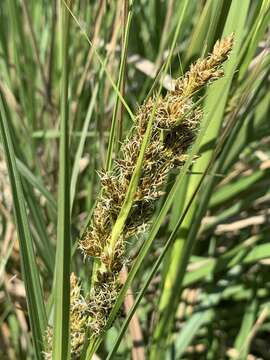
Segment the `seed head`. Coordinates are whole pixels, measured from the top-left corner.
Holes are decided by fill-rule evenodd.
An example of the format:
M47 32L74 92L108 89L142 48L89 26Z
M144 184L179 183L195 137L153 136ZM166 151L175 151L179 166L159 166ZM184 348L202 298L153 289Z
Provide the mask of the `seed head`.
M122 145L119 159L116 160L111 172L100 172L101 189L93 215L91 223L80 241L80 246L85 256L99 257L102 270L98 270L97 279L92 290L88 304L90 316L89 325L95 335L101 333L106 325L108 316L120 289L118 278L119 272L127 260L125 249L126 240L130 237L145 231L154 212L156 200L160 198L169 173L171 169L183 166L187 158L188 149L195 139L202 116L202 110L194 98L196 93L206 85L222 77L224 73L220 66L228 57L233 45L233 34L216 43L212 53L204 59L199 59L184 76L176 81L175 90L167 93L164 97L160 96L154 96L146 101L137 111L134 125L129 135ZM152 115L153 109L155 110L151 136L145 152L143 165L139 181L130 211L122 232L112 249L110 242L112 230L123 204L137 160L148 122Z

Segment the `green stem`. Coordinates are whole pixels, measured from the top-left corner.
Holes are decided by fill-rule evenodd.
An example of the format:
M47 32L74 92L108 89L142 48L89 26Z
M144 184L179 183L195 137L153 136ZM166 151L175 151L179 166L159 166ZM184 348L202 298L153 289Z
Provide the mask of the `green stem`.
M69 154L69 117L68 94L69 65L68 60L68 52L70 25L70 17L69 13L61 0L59 0L60 24L60 68L62 69L61 88L60 121L60 146L59 155L60 163L58 193L58 212L57 235L56 265L55 270L55 295L54 318L53 351L53 360L65 360L70 358L69 333L69 316L70 294L70 273L71 249L70 226L70 195Z

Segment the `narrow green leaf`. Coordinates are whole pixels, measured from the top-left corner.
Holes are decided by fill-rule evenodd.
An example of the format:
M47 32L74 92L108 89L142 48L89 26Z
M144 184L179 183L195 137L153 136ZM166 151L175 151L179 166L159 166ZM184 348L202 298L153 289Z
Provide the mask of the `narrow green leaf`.
M258 300L256 297L256 291L252 291L251 298L247 305L245 310L243 319L240 330L235 340L234 347L238 353L240 355L239 356L238 360L243 360L247 359L249 347L249 344L248 337L256 320L258 307Z
M98 84L96 84L94 89L93 92L84 123L80 139L77 150L75 156L72 172L71 178L70 189L70 208L72 213L72 211L73 206L74 202L77 183L78 179L80 164L80 160L82 156L85 143L87 135L87 131L91 120L97 96L98 90Z
M181 284L183 280L185 271L196 237L202 215L205 212L207 203L201 201L198 206L194 203L183 223L179 233L179 237L176 241L172 250L171 265L166 278L159 306L159 320L155 329L153 342L150 359L160 359L164 356L163 352L166 347L166 343L170 334L177 304L181 294ZM194 165L193 170L196 174L204 174L210 163L214 152L214 148L217 136L222 123L225 106L228 96L229 90L234 73L238 58L237 55L240 49L241 44L242 32L244 27L250 0L245 0L241 4L233 2L231 6L225 26L223 37L235 31L236 43L229 60L224 66L225 78L219 81L210 88L206 99L205 110L205 122L211 120L211 125L204 138L202 144L206 149ZM191 177L187 195L187 202L194 189L201 178L201 175ZM238 15L241 8L241 17ZM212 144L209 148L208 144ZM207 198L207 194L203 195Z
M261 235L256 235L248 239L241 244L235 247L217 259L215 258L210 258L197 261L197 269L186 273L183 282L183 287L186 287L212 274L213 275L221 271L232 268L234 266L241 264L247 264L255 262L269 257L270 251L270 244L264 244L258 245L257 243L263 240L267 240L267 234L259 234Z
M260 186L259 182L263 180L269 178L270 171L267 169L265 170L258 170L254 172L248 176L244 176L240 178L233 182L231 182L217 190L213 195L209 204L210 208L214 208L221 205L219 204L226 204L226 202L230 201L237 197L249 192L253 186Z
M209 310L208 307L209 305L202 304L202 308L205 306L207 310L196 311L195 314L190 317L190 318L183 327L178 337L176 337L175 342L175 351L177 358L177 359L181 359L186 349L190 344L200 328L207 323L209 323L214 317L214 310L212 309Z
M70 232L70 186L69 163L70 159L69 144L69 119L68 92L69 70L68 49L69 43L70 21L70 17L69 13L61 0L59 0L60 18L59 24L60 28L60 59L62 71L61 82L60 126L60 139L59 160L60 162L58 190L58 211L57 234L56 264L55 268L54 297L55 302L54 307L53 347L53 360L66 360L70 358L69 334L69 316L70 294L71 239Z
M13 205L17 231L20 244L21 261L23 277L25 285L27 297L27 304L31 328L33 333L33 340L37 359L42 359L43 343L43 338L47 320L44 303L44 299L39 278L39 272L37 266L30 229L25 206L25 201L20 176L17 167L14 150L11 137L8 123L9 123L8 115L1 93L0 95L0 111L1 115L0 120L0 131L8 169L12 192L13 198Z
M260 11L252 28L250 29L249 34L246 40L242 50L242 55L246 51L243 62L240 68L239 73L239 79L242 80L256 51L257 51L260 40L263 38L266 29L269 25L270 17L270 0L262 0Z
M220 18L221 11L225 0L218 1L212 0L208 0L205 4L202 12L200 16L191 38L190 44L187 50L185 57L185 64L202 55L204 51L206 54L211 48L213 44L215 32L217 27L218 22Z
M117 85L118 92L120 93L120 88L123 81L126 62L128 46L129 35L131 23L133 12L132 3L133 5L133 0L129 3L129 9L126 24L124 31L124 37L123 48L121 54L121 59ZM112 165L112 158L116 140L118 141L120 140L115 138L116 132L116 127L117 117L119 106L119 102L120 98L116 93L116 100L113 112L112 122L111 123L109 140L107 153L106 166L106 170L110 172Z

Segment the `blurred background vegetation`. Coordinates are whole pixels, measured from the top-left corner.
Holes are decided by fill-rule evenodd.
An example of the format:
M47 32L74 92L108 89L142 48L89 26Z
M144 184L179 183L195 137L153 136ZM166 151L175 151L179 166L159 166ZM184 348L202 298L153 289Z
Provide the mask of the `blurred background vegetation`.
M67 21L59 25L59 5L57 0L2 0L0 4L0 122L1 126L0 165L0 359L23 359L42 358L42 339L48 323L53 324L54 289L65 285L70 268L80 277L85 291L90 289L91 260L84 262L80 252L75 250L79 233L83 230L100 188L98 172L105 167L110 133L114 136L113 154L116 154L132 123L130 116L119 96L119 91L134 114L160 79L159 74L171 48L176 29L180 29L169 70L162 82L164 94L195 59L209 53L217 40L232 33L236 34L234 49L225 66L225 77L205 91L203 123L196 143L189 153L198 157L193 166L190 161L180 174L172 173L148 233L138 239L130 239L128 273L133 269L134 279L129 277L130 288L122 312L111 329L106 333L97 353L100 358L131 359L270 359L269 340L270 322L269 311L270 263L269 222L270 216L270 118L269 66L270 58L270 0L160 0L108 1L74 0L71 15L62 2ZM63 291L56 309L65 309L65 297L68 292L68 286ZM71 244L63 241L69 237L68 215L71 213ZM127 314L135 302L136 311L131 321ZM70 144L59 150L59 138L63 145L68 138ZM58 322L61 328L65 320L65 314ZM155 266L157 259L163 260L160 266ZM112 134L112 119L116 121ZM61 235L61 225L67 233ZM140 252L143 243L145 252ZM60 244L56 254L56 243Z

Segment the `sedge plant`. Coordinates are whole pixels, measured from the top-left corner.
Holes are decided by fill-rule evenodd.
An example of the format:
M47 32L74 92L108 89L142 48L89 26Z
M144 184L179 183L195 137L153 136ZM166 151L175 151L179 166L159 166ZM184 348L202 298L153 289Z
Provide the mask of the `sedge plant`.
M269 359L267 335L269 327L269 169L269 34L270 0L221 0L193 1L125 0L117 2L7 0L0 4L0 312L0 359L97 359Z

